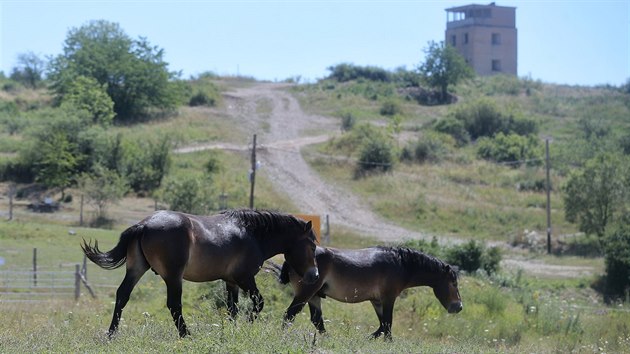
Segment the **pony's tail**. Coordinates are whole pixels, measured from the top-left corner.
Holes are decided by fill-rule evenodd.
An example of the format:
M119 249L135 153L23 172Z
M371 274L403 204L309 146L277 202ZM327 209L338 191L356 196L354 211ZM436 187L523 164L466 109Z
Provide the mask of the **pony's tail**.
M136 224L123 231L117 245L109 251L105 252L100 251L98 245L98 241L95 241L94 246L84 240L81 247L85 255L93 262L104 269L116 269L126 262L127 254L127 249L130 242L142 234L144 230L144 224Z
M289 275L290 267L287 262L283 262L282 266L272 261L268 260L264 263L268 266L263 267L266 272L273 273L281 284L288 284L290 280Z

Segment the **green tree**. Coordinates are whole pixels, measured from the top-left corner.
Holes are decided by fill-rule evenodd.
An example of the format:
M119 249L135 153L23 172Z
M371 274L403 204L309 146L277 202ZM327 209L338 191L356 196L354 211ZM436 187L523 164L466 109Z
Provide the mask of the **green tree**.
M122 173L129 182L131 188L137 192L152 192L160 188L163 179L168 171L171 161L170 150L171 152L171 140L166 138L155 140L145 140L133 143L128 143L124 145L124 156L122 160Z
M34 165L36 169L36 181L44 184L49 188L60 188L63 200L65 189L73 183L73 178L78 161L76 154L76 145L70 141L66 135L61 132L53 132L47 136L45 140L40 142L39 148L41 152L39 159Z
M597 235L601 239L605 234L606 228L610 223L615 221L615 217L626 208L629 192L628 174L630 173L629 162L626 157L611 153L603 153L586 162L583 168L572 172L569 176L563 190L565 217L569 222L578 222L580 231Z
M187 175L186 177L170 180L166 182L162 192L162 199L169 205L170 209L183 212L197 214L206 214L211 208L211 195L209 185L208 187L209 180Z
M134 40L127 36L118 24L100 20L90 22L82 27L70 29L64 44L63 53L52 60L49 75L53 89L59 102L69 93L73 82L80 76L92 78L106 90L114 104L114 110L119 120L130 120L147 113L150 108L166 110L172 109L181 99L178 85L171 81L176 78L176 74L168 71L167 64L163 59L164 50L151 46L145 37Z
M97 219L105 219L107 206L110 204L118 202L127 192L129 188L126 180L115 172L97 164L90 173L86 173L81 176L79 183L79 187L87 198L87 203L92 205L96 208L97 214Z
M105 86L98 83L94 78L83 76L78 76L74 81L69 84L68 91L64 96L62 104L68 104L88 112L92 118L90 123L100 124L106 127L112 123L115 115L113 108L114 104L108 94Z
M440 94L440 103L446 103L448 100L448 86L455 85L462 80L473 77L474 73L470 66L466 63L463 57L453 47L446 45L442 42L438 43L430 41L424 51L426 55L425 60L419 67L419 72L424 82L430 86L439 90Z
M17 66L13 68L10 77L13 80L20 82L26 86L32 88L37 88L43 79L44 75L45 62L32 52L18 54L18 62Z
M30 128L25 135L25 142L19 153L20 164L31 171L32 179L51 188L60 188L62 192L74 182L74 175L84 167L85 156L80 149L79 134L83 128L82 119L76 111L68 110L58 110L49 109L38 113L33 119L38 119L41 123Z

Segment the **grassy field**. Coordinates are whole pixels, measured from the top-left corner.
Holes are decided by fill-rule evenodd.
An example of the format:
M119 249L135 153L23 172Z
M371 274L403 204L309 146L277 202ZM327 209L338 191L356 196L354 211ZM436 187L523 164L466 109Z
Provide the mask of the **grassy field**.
M280 285L271 274L261 272L256 278L266 302L261 316L255 323L249 323L244 314L250 305L249 300L241 299L241 317L235 322L229 321L224 304L223 285L219 282L197 284L185 281L183 301L184 313L193 335L180 341L165 304L166 288L160 278L148 271L136 288L124 313L119 334L112 340L107 340L106 331L111 318L116 287L123 278L124 270L104 271L89 263L88 276L99 298L92 299L84 287L79 301L75 303L71 298L32 303L0 303L0 352L7 352L253 352L509 352L625 352L630 344L630 330L628 309L622 305L610 306L602 304L589 286L590 279L542 279L528 276L520 272L504 272L492 278L479 275L461 277L460 288L465 310L457 315L450 315L441 307L429 288L416 288L405 291L395 306L392 343L366 339L378 324L370 303L346 304L327 299L322 303L328 334L321 336L316 334L308 319L308 311L303 311L292 326L285 330L280 327L283 313L291 298L290 287ZM67 226L17 222L1 222L0 227L0 242L6 263L1 269L28 268L31 263L32 247L38 247L39 266L50 268L81 262L82 256L79 246L81 238L98 239L103 249L108 249L117 242L119 230L108 231L74 227L75 235L68 234ZM332 245L342 247L361 247L367 241L347 232L340 232Z

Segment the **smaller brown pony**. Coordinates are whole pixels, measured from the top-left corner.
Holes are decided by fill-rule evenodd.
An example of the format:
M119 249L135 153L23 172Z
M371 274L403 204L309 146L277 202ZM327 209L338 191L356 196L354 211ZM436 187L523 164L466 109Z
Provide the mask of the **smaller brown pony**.
M284 262L280 271L280 265L273 266L279 273L280 282L284 284L290 282L294 290L294 299L286 311L284 324L291 322L308 301L312 322L320 333L325 332L321 306L321 298L330 297L341 302L352 303L371 301L381 326L371 335L376 338L383 334L386 339L391 340L391 330L395 300L404 289L417 286L430 286L436 297L449 313L459 313L463 307L458 289L457 274L454 268L438 259L415 250L402 247L377 247L354 250L317 247L315 254L320 276L319 280L311 284L304 283L289 263Z
M316 238L310 222L305 222L292 216L268 211L244 210L233 210L210 216L199 216L170 211L158 211L130 227L121 234L118 244L109 252L100 252L97 241L94 246L84 241L81 248L88 258L104 269L115 269L126 263L126 274L116 293L116 299L112 320L108 332L110 337L116 332L122 312L129 299L131 291L146 271L150 269L163 278L167 288L167 305L181 338L189 334L182 313L182 280L203 282L221 279L226 282L228 311L232 317L236 317L239 288L243 289L253 302L252 319L263 309L264 301L256 285L254 276L258 273L265 260L280 253L284 254L286 262L302 276L303 283L314 283L319 277L314 255Z

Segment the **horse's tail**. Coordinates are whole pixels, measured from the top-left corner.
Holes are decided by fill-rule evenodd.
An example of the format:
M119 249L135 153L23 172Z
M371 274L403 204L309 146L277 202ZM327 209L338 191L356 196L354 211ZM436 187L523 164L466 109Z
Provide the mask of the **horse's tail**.
M262 267L268 272L273 273L281 284L289 284L289 273L290 267L286 261L281 265L269 260L264 263L268 266Z
M85 255L93 262L102 268L107 269L116 269L126 262L128 245L133 240L137 239L144 231L144 224L136 224L123 231L117 245L109 251L105 252L100 251L98 247L98 241L95 241L94 246L84 240L81 247Z

